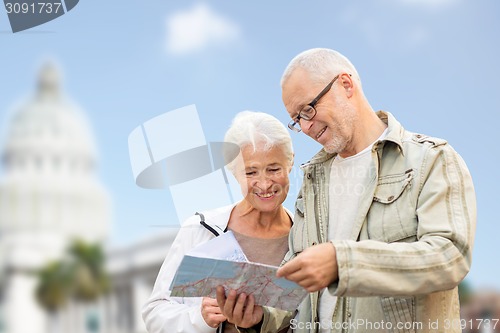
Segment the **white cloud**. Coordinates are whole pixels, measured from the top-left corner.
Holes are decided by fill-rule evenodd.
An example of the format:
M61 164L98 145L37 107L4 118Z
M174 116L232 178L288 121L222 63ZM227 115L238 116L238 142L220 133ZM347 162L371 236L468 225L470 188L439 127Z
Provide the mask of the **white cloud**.
M213 44L221 44L233 41L239 37L240 33L239 28L236 24L225 18L215 12L205 4L199 3L192 8L186 11L181 11L170 15L167 19L167 52L174 54L185 54L195 52L203 49Z

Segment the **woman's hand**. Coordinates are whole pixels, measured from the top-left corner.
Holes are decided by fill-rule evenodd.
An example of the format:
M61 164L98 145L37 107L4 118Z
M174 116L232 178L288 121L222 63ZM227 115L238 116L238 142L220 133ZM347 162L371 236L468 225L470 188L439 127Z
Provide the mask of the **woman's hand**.
M222 313L216 299L204 297L201 304L201 311L203 318L209 327L216 328L227 319Z
M222 312L229 322L241 328L249 328L259 323L263 317L263 311L261 306L255 305L255 300L253 295L248 296L243 293L238 296L235 290L231 290L226 299L224 288L221 286L217 286L217 301Z

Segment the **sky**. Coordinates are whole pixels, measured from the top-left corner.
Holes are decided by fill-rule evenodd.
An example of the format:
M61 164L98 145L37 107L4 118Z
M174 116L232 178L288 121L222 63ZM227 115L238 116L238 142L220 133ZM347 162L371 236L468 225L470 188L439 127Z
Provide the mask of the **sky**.
M500 119L499 64L500 3L495 0L394 0L312 1L278 0L270 2L186 1L81 1L70 12L50 22L23 32L12 33L6 13L0 13L0 144L12 112L34 92L37 76L43 62L54 61L62 72L64 93L84 110L92 126L99 153L98 176L112 198L113 216L110 242L118 246L129 244L179 224L170 191L166 189L153 190L137 187L132 171L128 147L128 138L131 132L146 121L172 110L195 104L206 141L221 141L234 115L239 111L250 110L270 113L286 124L289 120L281 99L280 78L288 62L301 51L315 47L325 47L338 50L353 62L361 77L365 94L375 110L392 112L407 130L447 139L466 161L474 181L478 204L478 220L472 269L467 278L474 288L500 287L500 265L497 256L500 231L496 210L500 159L496 145L497 124ZM300 182L299 164L307 161L320 147L304 134L292 134L296 158L291 178L292 186L285 204L291 210ZM210 190L201 193L210 197Z

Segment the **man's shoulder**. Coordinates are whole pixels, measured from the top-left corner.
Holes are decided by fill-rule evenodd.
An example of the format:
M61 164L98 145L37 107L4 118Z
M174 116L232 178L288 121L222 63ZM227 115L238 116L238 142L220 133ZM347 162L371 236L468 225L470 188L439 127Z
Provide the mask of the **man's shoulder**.
M405 131L406 132L402 141L402 149L404 158L406 159L423 161L435 158L444 152L451 153L449 156L457 154L455 150L451 146L446 139L423 134Z
M415 143L424 145L425 144L429 145L433 147L436 147L448 144L447 140L444 139L423 134L417 133L408 132L409 136L409 140L410 140Z
M384 111L377 112L378 117L388 125L389 129L389 133L387 134L387 138L391 141L404 145L407 144L411 146L432 147L436 147L443 146L447 145L447 140L441 138L430 136L428 135L410 131L403 127L391 113Z

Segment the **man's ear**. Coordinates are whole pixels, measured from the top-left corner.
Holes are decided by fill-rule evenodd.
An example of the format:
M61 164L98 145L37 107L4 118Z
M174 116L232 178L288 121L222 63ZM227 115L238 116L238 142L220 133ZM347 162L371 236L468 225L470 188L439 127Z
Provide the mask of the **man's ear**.
M341 83L344 88L347 97L350 98L353 96L354 90L354 82L351 74L343 73L340 77Z

